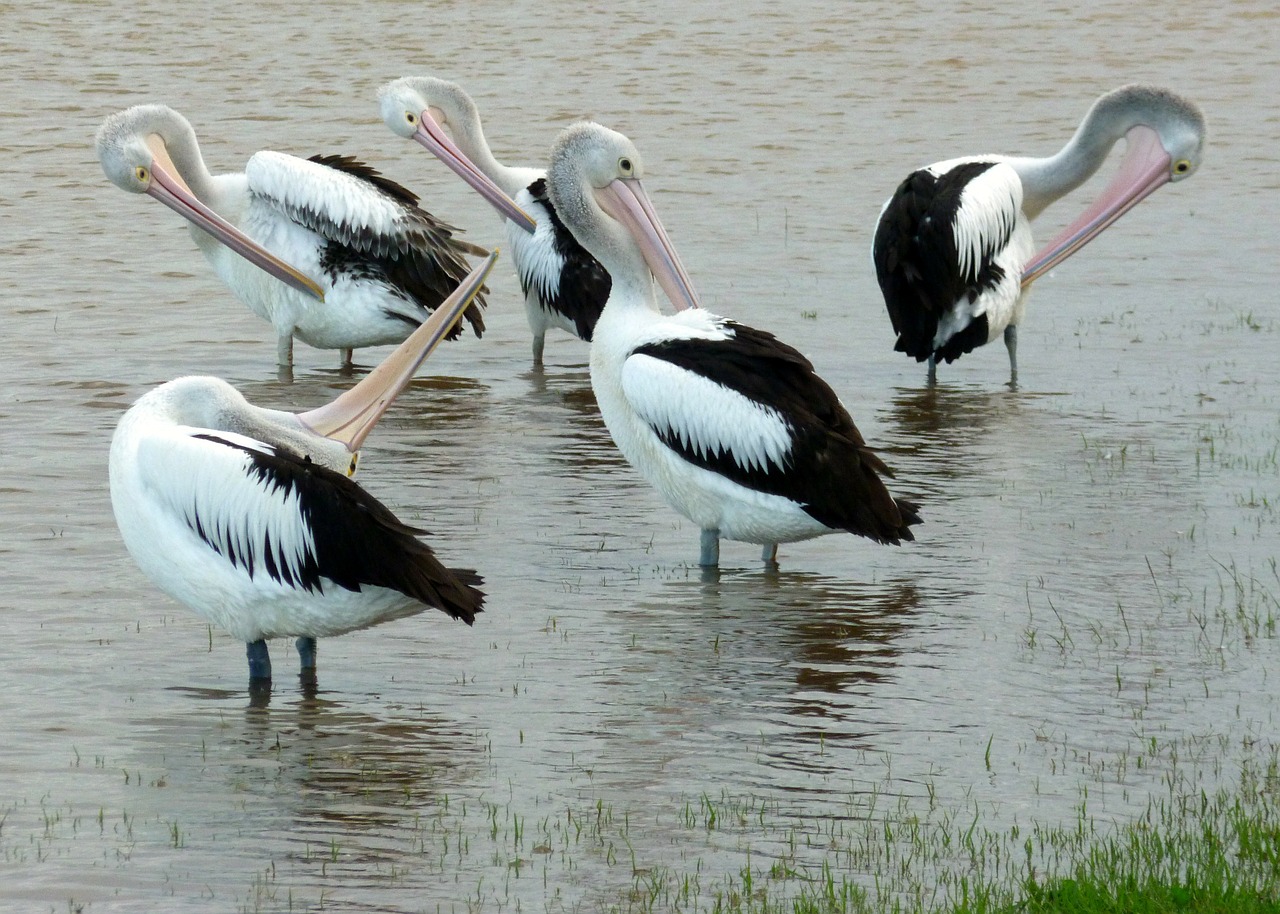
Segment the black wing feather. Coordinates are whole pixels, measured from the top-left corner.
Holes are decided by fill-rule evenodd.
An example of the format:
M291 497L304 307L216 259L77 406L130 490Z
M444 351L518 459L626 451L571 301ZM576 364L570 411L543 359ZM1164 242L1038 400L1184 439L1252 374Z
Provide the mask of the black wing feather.
M452 292L470 272L465 256L487 256L488 250L455 237L461 230L437 218L419 206L419 197L355 157L334 154L310 156L309 161L347 174L367 183L399 204L403 211L402 231L393 238L369 229L351 230L336 238L332 226L314 214L303 212L290 213L300 223L330 239L321 257L321 267L333 279L343 272L381 281L400 291L404 298L431 312ZM485 326L481 309L485 304L482 292L463 313L477 338L482 336ZM388 310L391 316L415 323L409 316ZM460 326L455 326L447 337L454 340L461 333Z
M967 275L960 270L954 223L966 185L997 163L977 161L962 163L937 176L925 168L912 173L899 186L881 216L874 239L873 256L878 279L897 339L895 349L922 361L933 355L939 319L963 298L970 302L1003 279L1004 271L986 258L975 274ZM949 362L989 340L986 316L981 316L938 348L935 354ZM1004 247L1013 228L1010 224L1003 238L992 240L991 251Z
M612 283L609 274L599 262L580 245L561 220L548 195L545 178L540 178L529 185L528 191L534 201L543 205L551 223L556 253L563 258L564 264L558 289L551 297L538 290L539 300L545 309L565 315L574 322L577 336L586 341L591 341L595 325L609 297ZM520 275L520 280L525 296L529 294L533 278Z
M699 339L669 340L636 348L635 353L649 355L703 376L783 415L793 435L789 465L782 470L741 466L729 452L703 453L684 444L673 429L656 429L663 441L689 462L722 475L746 487L791 499L819 522L888 544L914 539L909 526L920 522L916 504L890 496L879 475L893 476L886 464L868 447L836 393L817 375L807 357L767 332L726 320L722 326L731 335L723 341Z
M290 571L290 562L277 545L265 540L263 572L280 582L322 593L325 579L357 593L367 584L395 590L471 625L482 608L484 593L476 588L483 580L473 569L449 569L437 559L432 549L417 536L426 532L400 522L388 508L346 476L278 448L266 453L213 435L201 434L194 436L245 452L251 459L251 472L272 490L296 493L305 523L310 527L315 547L295 573ZM237 554L231 545L197 524L196 533L215 550L254 575L251 555Z

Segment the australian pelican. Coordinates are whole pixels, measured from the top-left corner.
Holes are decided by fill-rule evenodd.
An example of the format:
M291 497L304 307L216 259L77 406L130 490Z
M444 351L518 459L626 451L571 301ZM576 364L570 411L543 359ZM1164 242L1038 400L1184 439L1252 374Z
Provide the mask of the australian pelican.
M109 470L113 510L126 547L146 575L167 594L247 644L251 686L260 687L272 678L266 638L296 636L303 678L314 681L317 637L337 635L435 608L470 625L482 607L481 579L474 571L446 569L419 535L352 480L360 446L380 417L438 343L452 329L481 286L497 254L492 254L383 362L354 387L326 406L298 414L253 406L227 382L213 377L182 377L144 394L121 418L111 444Z
M546 331L555 327L589 342L610 291L610 277L601 264L584 249L563 224L547 193L545 169L507 166L496 159L484 135L478 110L470 96L459 85L432 77L405 77L383 86L379 94L383 120L394 133L418 141L475 188L505 216L510 255L525 296L526 313L533 336L533 365L542 365ZM537 222L514 220L501 200L509 198Z
M1204 117L1196 105L1167 89L1130 84L1101 96L1093 105L1069 142L1056 154L1045 158L980 155L946 160L915 171L902 182L882 210L873 242L873 261L897 339L895 349L929 364L929 380L935 380L937 359L950 361L1003 335L1010 356L1011 386L1017 382L1016 341L1030 283L1086 244L1161 185L1190 177L1200 165L1206 136ZM1087 181L1102 165L1114 144L1125 138L1126 155L1115 177L1093 204L1038 253L1034 253L1030 222L1052 203Z
M183 115L164 105L141 105L108 116L97 133L97 152L107 178L126 191L150 194L191 221L193 239L220 277L254 313L271 323L277 334L277 361L291 367L293 338L318 348L343 350L348 365L354 348L399 343L409 336L469 272L466 256L484 256L486 250L454 237L457 230L419 207L417 196L351 156L319 155L305 159L269 150L252 155L243 173L212 175L204 162L193 128ZM464 315L477 337L484 331L480 296Z
M691 281L639 181L644 172L638 151L627 137L592 122L568 128L555 143L548 173L549 194L564 223L612 276L612 290L596 327L590 354L591 379L601 414L621 452L675 509L701 527L701 566L718 565L720 537L763 545L765 562L775 563L777 544L845 530L887 544L913 539L909 526L920 521L915 504L892 498L879 477L890 470L865 443L844 405L802 354L767 333L700 309ZM655 277L678 311L670 317L660 312L653 287Z

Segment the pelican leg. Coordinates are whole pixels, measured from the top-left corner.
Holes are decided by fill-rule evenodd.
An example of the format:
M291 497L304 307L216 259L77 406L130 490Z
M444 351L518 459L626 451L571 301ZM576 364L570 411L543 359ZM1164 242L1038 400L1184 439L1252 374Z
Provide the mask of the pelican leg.
M773 568L777 568L777 561L778 543L772 543L763 545L762 554L762 560L765 565Z
M318 682L316 672L316 638L303 636L296 639L296 645L300 660L299 681L304 694L314 696L318 687Z
M936 362L936 355L931 353L927 360L927 384L931 386L936 384L937 380L936 373L937 369Z
M316 639L312 637L299 637L296 641L296 646L300 660L300 668L304 674L308 671L314 672L316 665Z
M719 563L719 530L715 528L701 530L699 565L705 567L716 567Z
M277 364L281 367L291 368L293 364L293 342L292 333L279 335L277 343Z
M1009 354L1011 374L1009 383L1011 387L1017 387L1017 361L1016 357L1017 339L1017 325L1009 324L1004 331L1004 341Z
M543 357L545 342L545 333L535 333L532 340L533 367L539 369L543 367Z
M246 652L248 660L250 680L251 684L255 682L270 681L272 677L271 668L271 663L267 644L265 640L260 639L256 641L247 643Z
M342 361L341 368L345 371L350 371L354 365L354 348L345 348L341 350L342 356Z

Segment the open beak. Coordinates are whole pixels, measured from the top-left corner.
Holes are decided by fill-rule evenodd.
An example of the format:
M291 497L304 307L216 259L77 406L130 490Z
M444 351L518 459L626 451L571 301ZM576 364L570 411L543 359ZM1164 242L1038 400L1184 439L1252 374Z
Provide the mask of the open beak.
M161 141L156 137L147 144L152 149L151 179L146 192L252 263L290 286L323 302L325 293L316 282L295 268L264 249L235 226L212 210L198 199L179 175Z
M1046 246L1024 267L1021 285L1025 287L1084 246L1146 197L1171 179L1170 168L1171 158L1161 144L1158 133L1149 127L1139 125L1131 128L1126 136L1127 145L1125 157L1116 176L1094 203Z
M356 385L325 406L298 414L303 425L318 434L343 443L354 454L386 410L411 380L419 368L440 342L452 329L485 282L498 256L496 249L465 278L455 291L402 343L381 363Z
M421 111L414 139L443 162L477 192L505 218L513 222L530 234L536 230L536 221L526 213L486 175L478 169L443 130L428 110Z
M594 189L595 198L605 212L624 226L636 241L651 272L677 311L700 306L693 285L639 180L635 178L618 178L602 188Z

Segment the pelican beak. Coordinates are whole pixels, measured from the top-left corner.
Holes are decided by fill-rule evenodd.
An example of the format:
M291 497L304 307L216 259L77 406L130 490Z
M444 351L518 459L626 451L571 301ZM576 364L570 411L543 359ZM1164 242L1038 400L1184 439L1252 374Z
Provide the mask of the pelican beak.
M1095 202L1036 255L1024 268L1021 284L1024 288L1081 248L1154 191L1171 179L1170 156L1161 143L1158 132L1140 124L1130 129L1126 136L1127 148L1119 172Z
M477 168L444 131L427 108L422 111L418 121L419 126L413 138L443 162L477 192L505 218L513 222L528 233L533 234L536 229L536 221L526 213L486 175Z
M266 272L292 287L323 302L325 293L316 282L292 266L272 254L198 199L179 175L160 139L154 136L147 141L152 153L151 174L146 193L172 209L237 253Z
M395 350L355 386L325 406L298 414L299 420L311 431L344 444L354 454L389 406L409 383L419 368L440 342L452 329L485 282L498 256L496 249L465 278L455 291Z
M604 187L594 189L595 198L605 212L624 226L636 241L651 272L677 311L700 306L693 285L648 196L639 180L635 178L617 178Z

